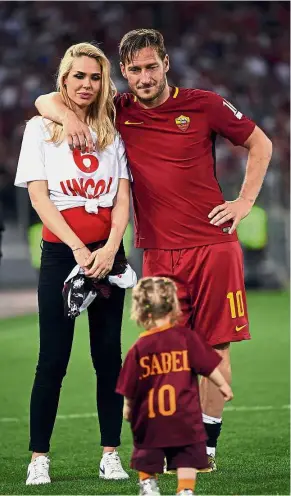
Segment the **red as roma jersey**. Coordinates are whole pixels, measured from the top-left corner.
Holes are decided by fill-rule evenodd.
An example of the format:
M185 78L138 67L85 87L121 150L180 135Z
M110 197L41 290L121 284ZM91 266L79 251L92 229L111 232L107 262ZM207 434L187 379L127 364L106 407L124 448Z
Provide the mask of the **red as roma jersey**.
M129 351L120 374L117 385L117 392L132 400L132 417L131 424L134 440L134 445L139 448L170 447L180 446L198 443L205 440L206 436L202 420L197 374L209 376L219 363L221 358L211 347L202 341L198 334L180 326L171 327L165 326L142 333L140 338Z
M225 202L216 177L215 166L215 138L217 134L229 139L235 145L243 145L254 129L255 123L244 116L227 101L213 92L191 89L173 88L170 97L161 105L153 109L143 109L132 94L121 94L116 97L117 125L125 144L127 155L133 178L133 196L135 215L136 246L143 248L178 249L210 244L233 241L237 239L236 233L229 235L226 230L232 223L227 221L223 226L216 227L209 223L208 215L214 207Z

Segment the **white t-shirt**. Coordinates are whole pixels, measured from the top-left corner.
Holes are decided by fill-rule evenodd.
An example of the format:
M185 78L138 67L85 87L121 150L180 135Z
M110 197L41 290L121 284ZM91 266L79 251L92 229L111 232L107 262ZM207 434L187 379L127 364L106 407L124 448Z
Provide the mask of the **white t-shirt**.
M98 207L109 207L113 205L113 201L116 195L120 178L129 179L129 172L123 142L118 132L116 136L114 142L101 152L83 153L75 149L71 151L65 139L61 144L47 142L51 135L47 126L51 121L40 117L34 117L27 123L23 138L14 186L27 187L28 182L38 180L46 180L48 184L49 195L51 200L60 211L80 206L84 206L88 213L98 213ZM91 130L92 139L96 142L96 134Z

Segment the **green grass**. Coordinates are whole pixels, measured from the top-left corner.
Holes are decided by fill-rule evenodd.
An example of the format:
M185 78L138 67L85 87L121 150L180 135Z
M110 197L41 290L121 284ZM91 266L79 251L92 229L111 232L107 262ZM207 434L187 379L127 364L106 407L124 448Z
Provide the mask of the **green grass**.
M0 375L1 379L0 400L0 494L137 494L137 475L130 470L130 480L125 482L108 482L98 480L98 465L100 454L98 422L94 417L95 407L95 379L89 356L87 321L85 315L77 319L76 332L71 360L62 391L59 413L52 441L51 472L54 483L49 486L26 487L24 483L29 453L27 452L29 399L38 350L37 321L35 316L30 316L0 321ZM252 341L232 345L232 357L234 377L233 386L235 398L230 407L245 407L245 410L225 410L223 432L219 445L218 461L219 469L217 473L198 475L197 494L228 494L232 495L247 494L289 494L289 409L284 406L289 404L289 295L285 293L253 293L248 295L252 335ZM128 301L124 317L123 345L125 352L139 332L128 319ZM124 425L120 452L125 468L128 468L131 450L131 436L128 425ZM161 494L176 494L176 476L160 476ZM94 414L87 418L62 419L62 414ZM255 410L250 407L272 407L265 410Z

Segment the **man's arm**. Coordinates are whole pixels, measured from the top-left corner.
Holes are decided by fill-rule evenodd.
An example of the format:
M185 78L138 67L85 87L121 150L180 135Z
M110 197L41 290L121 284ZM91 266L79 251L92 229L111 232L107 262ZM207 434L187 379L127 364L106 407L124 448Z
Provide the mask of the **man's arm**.
M259 127L256 126L253 132L244 144L244 147L249 150L245 176L239 196L250 202L253 205L259 193L272 156L272 142Z
M270 140L257 125L252 133L246 141L243 146L249 150L246 168L246 172L239 196L235 201L228 201L223 204L216 207L209 213L210 223L218 226L232 219L233 223L231 228L229 234L233 233L241 220L249 214L254 203L260 191L272 154L272 144Z
M77 148L84 152L86 151L86 144L88 147L88 152L91 153L94 151L94 145L88 125L80 120L74 112L66 106L61 97L60 93L56 92L53 92L49 94L39 96L35 102L35 106L41 115L53 121L63 125L65 136L71 149Z

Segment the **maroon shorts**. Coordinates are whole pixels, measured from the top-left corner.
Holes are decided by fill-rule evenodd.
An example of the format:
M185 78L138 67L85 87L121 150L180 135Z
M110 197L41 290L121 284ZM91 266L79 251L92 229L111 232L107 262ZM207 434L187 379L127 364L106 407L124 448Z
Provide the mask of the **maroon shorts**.
M176 283L178 290L178 295L183 315L180 323L196 330L212 346L225 343L250 339L245 289L244 285L243 256L239 242L235 241L196 247L190 249L172 250L148 249L144 250L143 271L143 276L160 276L169 277Z
M161 448L142 449L134 448L131 461L131 468L151 474L158 473L163 473L164 459L165 457L167 460L167 470L173 470L179 468L194 468L201 469L209 467L206 452L206 443L203 442L195 444L186 446Z

